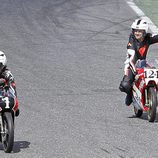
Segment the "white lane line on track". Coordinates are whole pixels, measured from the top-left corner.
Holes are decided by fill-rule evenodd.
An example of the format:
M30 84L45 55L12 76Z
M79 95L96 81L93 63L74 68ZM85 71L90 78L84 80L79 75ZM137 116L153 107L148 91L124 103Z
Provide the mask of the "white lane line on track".
M149 27L153 34L158 34L158 29L156 25L152 22L150 18L146 16L144 12L135 4L133 0L126 0L127 4L134 10L139 17L145 20L149 23Z

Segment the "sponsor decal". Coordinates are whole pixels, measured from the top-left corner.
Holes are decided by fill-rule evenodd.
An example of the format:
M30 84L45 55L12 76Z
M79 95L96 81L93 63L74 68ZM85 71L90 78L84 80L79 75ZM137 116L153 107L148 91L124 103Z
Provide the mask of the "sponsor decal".
M139 53L142 57L143 56L146 50L147 46L146 45L143 47L139 48Z

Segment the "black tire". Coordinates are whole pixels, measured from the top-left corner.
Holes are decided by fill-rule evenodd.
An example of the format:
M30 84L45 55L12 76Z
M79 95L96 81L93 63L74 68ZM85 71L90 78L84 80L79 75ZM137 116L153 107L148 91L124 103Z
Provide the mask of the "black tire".
M141 117L143 113L143 110L140 110L139 108L139 110L134 107L134 110L136 117Z
M12 151L14 142L14 127L12 115L10 112L5 112L2 117L3 123L4 133L1 134L1 137L4 151L7 153L10 153Z
M157 101L157 95L154 87L150 87L148 91L148 102L149 104L148 117L149 122L154 122L156 115Z

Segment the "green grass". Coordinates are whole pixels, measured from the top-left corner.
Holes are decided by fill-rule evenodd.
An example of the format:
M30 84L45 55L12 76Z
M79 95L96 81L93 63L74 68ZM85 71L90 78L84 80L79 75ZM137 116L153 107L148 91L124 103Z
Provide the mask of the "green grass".
M147 16L151 19L156 26L158 26L158 0L135 0L135 2L137 5L145 14Z

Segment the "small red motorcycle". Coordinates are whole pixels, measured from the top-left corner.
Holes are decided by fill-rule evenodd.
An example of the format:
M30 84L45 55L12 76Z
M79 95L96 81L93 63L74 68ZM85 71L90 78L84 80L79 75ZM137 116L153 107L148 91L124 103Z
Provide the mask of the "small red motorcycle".
M15 112L17 109L17 101L15 96L15 92L13 88L9 85L5 83L7 82L3 79L0 79L0 142L2 143L4 151L7 153L10 153L12 151L14 143L14 128Z
M150 122L154 122L156 117L157 104L157 100L158 82L158 69L150 64L145 60L138 60L136 64L136 73L135 80L133 84L132 89L133 99L132 97L133 102L134 110L136 117L141 117L143 113L143 111L147 112L148 116L148 121Z

